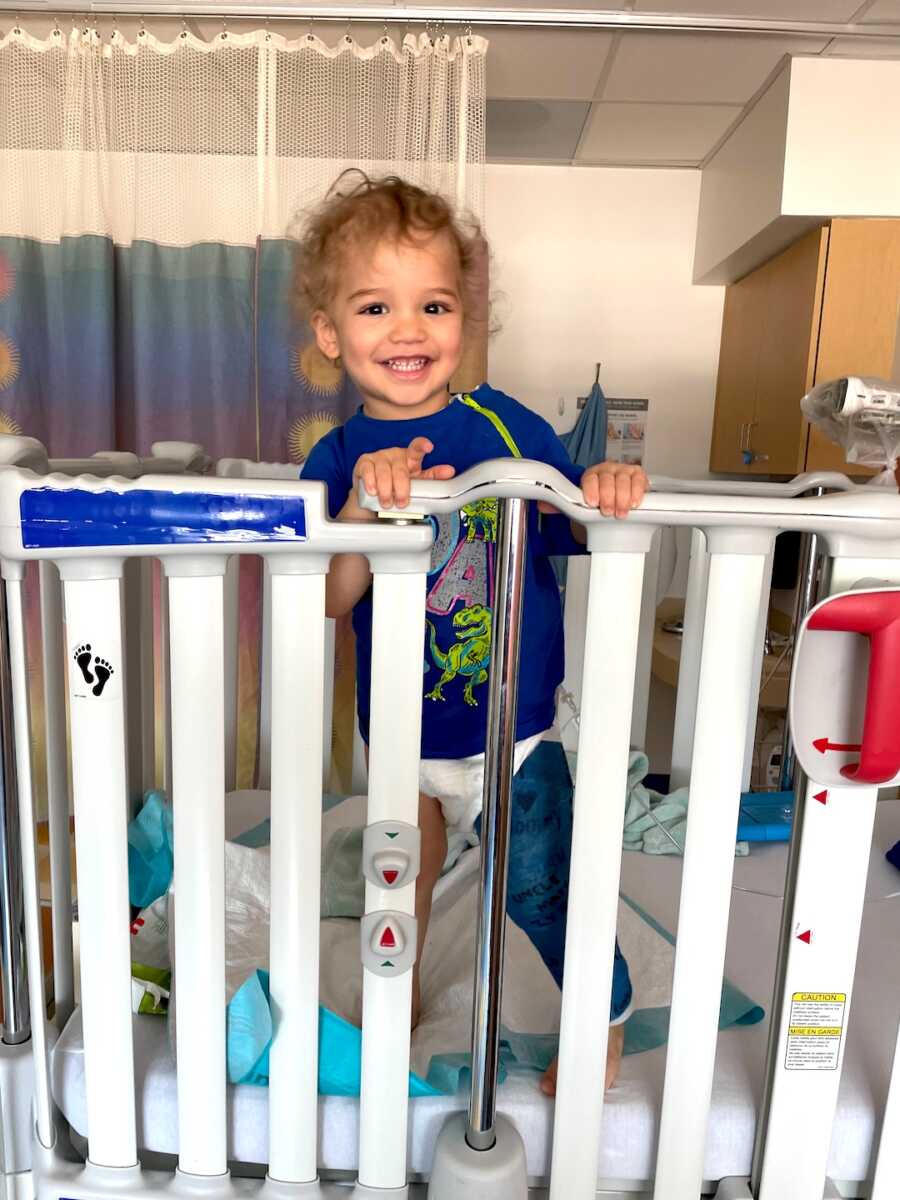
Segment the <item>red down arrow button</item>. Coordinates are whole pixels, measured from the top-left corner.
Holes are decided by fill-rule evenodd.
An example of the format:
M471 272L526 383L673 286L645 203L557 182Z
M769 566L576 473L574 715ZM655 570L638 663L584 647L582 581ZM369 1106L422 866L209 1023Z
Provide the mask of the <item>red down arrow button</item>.
M403 850L392 850L378 853L373 858L373 864L377 875L386 889L394 889L402 886L408 874L410 864L408 855Z

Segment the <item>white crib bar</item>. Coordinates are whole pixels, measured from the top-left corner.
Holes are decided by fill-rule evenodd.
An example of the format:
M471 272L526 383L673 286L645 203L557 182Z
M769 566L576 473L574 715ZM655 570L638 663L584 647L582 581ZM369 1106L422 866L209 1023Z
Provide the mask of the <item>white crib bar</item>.
M72 888L69 822L69 794L64 662L62 587L57 567L49 561L39 563L48 810L48 826L52 889L52 930L55 1018L56 1027L61 1031L73 1011L75 1003L71 896Z
M367 819L370 824L390 819L418 825L419 770L424 633L425 574L394 575L375 571L374 582L369 786ZM412 972L388 979L364 972L363 1001L359 1165L359 1183L367 1188L401 1189L407 1185L406 1169ZM414 914L415 883L394 891L386 891L366 882L365 912L387 909Z
M179 1169L186 1174L212 1176L226 1173L226 1079L224 869L224 724L223 559L194 560L201 574L189 575L193 560L172 558L164 563L169 583L174 831L176 1041L179 1136Z
M63 572L67 638L66 657L68 666L78 886L81 962L81 987L90 1162L111 1167L129 1167L137 1162L131 999L128 886L126 839L128 813L120 578L70 578L68 566ZM96 657L104 658L113 669L100 695L94 692L100 681L96 673ZM83 646L91 648L84 669L93 685L75 662L75 653Z
M693 749L703 631L705 616L709 561L705 535L701 529L693 529L691 533L689 568L685 599L671 761L670 786L672 790L688 785Z
M644 555L640 553L595 553L591 558L575 805L561 1025L550 1200L589 1200L594 1196L597 1180L608 1032L607 1014L611 992L629 747Z
M824 1187L852 999L853 984L878 789L864 786L828 787L826 805L813 800L823 786L809 780L803 822L803 834L793 909L795 933L810 931L809 943L792 938L785 973L785 992L780 1025L781 1067L774 1077L766 1142L761 1166L759 1200L779 1200L788 1193L797 1200L818 1200ZM794 995L825 992L844 995L837 1063L832 1070L789 1070L784 1068ZM798 1138L794 1118L803 1112L802 1137Z
M271 581L272 624L271 769L271 847L270 990L277 1028L270 1054L270 1177L283 1182L308 1183L317 1178L319 925L322 788L321 756L325 665L325 574L279 574L275 559Z
M7 605L11 684L22 863L23 896L25 909L26 958L34 1069L34 1118L37 1137L42 1145L49 1148L55 1142L49 1074L49 1061L38 880L34 793L31 759L31 733L29 713L28 671L22 583L15 578L5 581Z
M900 1026L898 1026L890 1084L883 1118L875 1171L869 1200L894 1200L900 1192Z
M700 1194L713 1075L733 870L734 848L759 605L766 550L756 554L711 553L697 709L666 1070L657 1161L655 1200L683 1200Z

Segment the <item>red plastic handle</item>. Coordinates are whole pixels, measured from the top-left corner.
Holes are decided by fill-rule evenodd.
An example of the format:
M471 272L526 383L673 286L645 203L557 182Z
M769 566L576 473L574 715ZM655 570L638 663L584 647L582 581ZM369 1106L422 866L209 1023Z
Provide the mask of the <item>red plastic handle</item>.
M885 784L900 774L900 602L900 592L860 592L838 596L819 607L809 619L808 628L858 633L869 638L870 656L860 762L842 767L842 775L862 783Z

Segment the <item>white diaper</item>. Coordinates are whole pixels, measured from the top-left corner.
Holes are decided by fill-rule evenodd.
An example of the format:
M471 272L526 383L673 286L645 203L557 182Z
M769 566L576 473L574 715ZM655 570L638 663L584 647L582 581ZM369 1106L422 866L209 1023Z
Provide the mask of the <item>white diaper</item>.
M440 803L447 827L448 853L445 870L452 866L466 847L478 844L474 831L474 824L482 809L485 755L483 753L462 759L422 759L420 765L420 790L425 794L436 798ZM517 772L545 735L541 733L516 743L513 769Z

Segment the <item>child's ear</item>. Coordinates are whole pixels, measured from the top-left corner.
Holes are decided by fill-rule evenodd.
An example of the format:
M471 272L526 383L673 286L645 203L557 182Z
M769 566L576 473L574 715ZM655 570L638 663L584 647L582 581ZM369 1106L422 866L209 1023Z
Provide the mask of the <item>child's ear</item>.
M339 357L340 351L336 329L328 315L323 311L319 310L312 314L310 321L316 340L318 348L326 359L333 360Z

